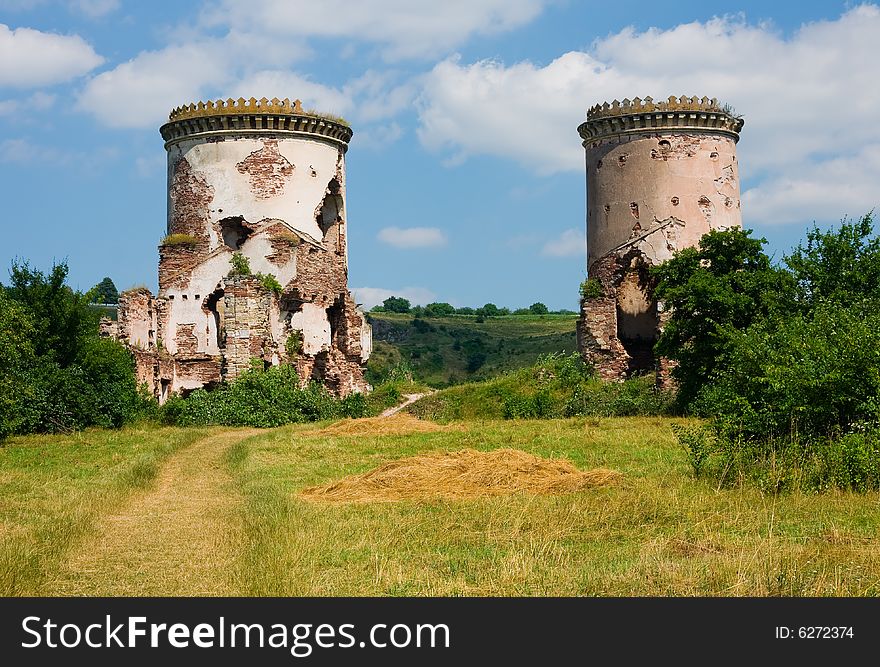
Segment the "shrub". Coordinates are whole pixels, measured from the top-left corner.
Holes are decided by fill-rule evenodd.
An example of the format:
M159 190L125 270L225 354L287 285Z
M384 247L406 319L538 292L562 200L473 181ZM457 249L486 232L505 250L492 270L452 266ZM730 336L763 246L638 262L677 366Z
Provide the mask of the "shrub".
M742 332L731 334L727 363L700 392L694 404L697 413L714 419L719 432L732 438L753 440L799 433L809 436L826 436L848 431L861 423L876 424L880 418L880 317L869 308L862 312L857 308L824 302L807 315L795 315L776 322L759 323Z
M25 263L13 263L11 286L0 289L0 438L11 433L69 431L91 426L114 427L151 415L156 407L154 400L137 388L134 370L134 362L128 350L116 341L99 338L97 325L98 315L90 306L90 295L71 290L66 284L67 264L54 265L49 275L33 270Z
M701 237L698 247L681 250L670 260L652 270L652 275L659 281L653 294L671 309L671 316L664 327L655 348L656 353L678 362L672 373L679 386L678 399L682 407L688 408L706 382L720 368L726 364L732 335L763 319L774 318L789 312L794 301L794 280L788 272L771 265L770 259L761 249L767 240L750 238L750 231L735 228L727 231L712 231Z
M283 292L283 287L277 279L274 274L266 274L258 273L254 275L260 282L264 289L268 292L279 295Z
M424 317L446 317L455 313L456 309L451 304L443 302L428 303L424 308Z
M581 297L584 299L595 299L603 296L603 290L601 282L595 278L588 278L582 282L579 289Z
M360 417L367 413L365 398L353 395L341 400L333 395L320 383L312 383L300 389L300 382L293 366L284 365L263 369L261 362L256 359L254 365L232 382L213 389L197 389L184 398L174 397L162 407L161 416L163 423L181 426L207 425L244 426L267 428L288 424L344 417Z
M239 252L235 252L230 259L231 267L229 274L231 276L248 276L252 274L248 258Z

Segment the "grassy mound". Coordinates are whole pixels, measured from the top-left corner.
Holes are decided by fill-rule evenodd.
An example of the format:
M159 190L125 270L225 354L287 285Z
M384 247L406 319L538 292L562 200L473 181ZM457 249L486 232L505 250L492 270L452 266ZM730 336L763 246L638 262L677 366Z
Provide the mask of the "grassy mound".
M606 486L616 483L620 477L619 473L603 468L582 472L567 460L549 460L520 450L504 448L488 452L483 452L467 449L452 453L434 453L404 458L390 462L364 474L350 476L327 485L307 488L299 496L307 500L333 503L359 503L407 500L467 499L523 493L539 495L555 495L573 492L587 488Z
M486 381L461 385L444 389L413 403L405 411L424 419L444 421L495 419L540 419L579 416L644 416L668 414L673 396L655 389L653 376L638 377L619 383L601 381L577 354L569 355L555 354L540 358L535 366L512 371Z

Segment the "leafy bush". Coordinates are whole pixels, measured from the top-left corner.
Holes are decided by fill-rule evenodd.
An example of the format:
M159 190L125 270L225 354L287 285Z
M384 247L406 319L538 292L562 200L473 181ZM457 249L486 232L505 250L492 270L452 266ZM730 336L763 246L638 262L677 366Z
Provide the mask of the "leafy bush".
M229 275L232 276L247 276L252 275L252 273L248 258L240 252L234 252L230 260L231 268Z
M654 295L666 304L672 313L661 334L655 348L656 353L678 362L671 373L679 386L678 399L682 407L688 408L708 379L712 378L716 370L726 364L732 333L745 330L752 323L787 312L794 299L794 278L787 272L771 265L770 259L761 249L767 240L750 238L750 231L736 228L726 231L712 231L702 237L698 247L681 250L670 260L651 270L658 282Z
M531 305L528 310L532 314L540 315L544 315L548 314L549 310L546 305L540 302L536 302Z
M582 298L587 299L595 299L601 297L603 294L603 289L600 281L595 278L588 278L581 283L579 291Z
M284 291L282 286L274 274L266 274L258 273L254 275L260 282L264 289L269 292L279 295Z
M161 416L163 423L181 426L208 425L245 426L268 428L290 423L308 422L343 417L361 417L367 414L366 398L357 394L341 399L332 395L322 384L312 382L303 389L293 367L285 365L263 369L261 364L256 364L241 374L236 380L213 389L196 389L185 398L174 396L162 407Z
M411 304L407 299L401 297L393 296L385 299L383 302L383 308L385 312L402 313L406 313L410 312Z
M33 323L28 310L7 296L0 287L0 440L21 429L25 420L24 411L32 399L32 383L29 372L33 369L36 357L34 351L32 341L35 332Z
M31 269L27 263L14 263L10 272L12 280L8 287L0 287L0 439L12 433L69 431L91 426L114 427L152 415L157 407L152 398L139 391L136 383L133 359L127 349L116 341L99 338L97 325L98 315L90 306L91 296L70 289L66 284L67 266L59 263L47 274Z
M862 309L824 302L805 315L798 314L775 322L763 322L731 335L728 362L700 392L695 403L695 411L705 416L714 416L719 433L734 438L752 440L798 433L808 436L826 436L848 431L861 424L877 424L880 419L880 317L869 306Z

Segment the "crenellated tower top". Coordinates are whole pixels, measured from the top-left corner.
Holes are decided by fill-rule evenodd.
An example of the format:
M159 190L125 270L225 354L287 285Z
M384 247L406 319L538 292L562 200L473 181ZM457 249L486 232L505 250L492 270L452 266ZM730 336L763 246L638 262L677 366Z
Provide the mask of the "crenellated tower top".
M587 111L587 120L577 128L585 144L601 138L618 135L652 132L708 132L725 134L737 141L744 122L728 105L721 105L716 98L679 96L671 96L665 101L655 102L650 96L643 99L637 98L594 105Z
M167 147L184 139L234 134L308 135L334 143L346 149L353 133L345 119L304 109L300 100L256 98L247 99L242 98L193 103L177 107L170 112L169 121L159 129Z

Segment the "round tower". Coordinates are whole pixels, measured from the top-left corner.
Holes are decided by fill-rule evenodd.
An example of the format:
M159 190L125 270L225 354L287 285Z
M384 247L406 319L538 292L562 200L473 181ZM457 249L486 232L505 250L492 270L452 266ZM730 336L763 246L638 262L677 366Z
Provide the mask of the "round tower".
M299 100L239 99L186 105L173 110L160 130L168 157L168 201L167 234L159 247L159 294L145 305L130 309L128 331L148 330L129 343L147 353L155 352L151 385L162 400L170 394L233 379L256 361L266 367L283 363L294 365L303 384L316 379L340 395L367 389L362 370L371 349L371 329L353 301L347 283L345 156L353 130L341 119L302 110Z
M658 370L661 383L665 376L665 364L653 358L652 349L665 317L653 297L648 269L670 258L676 250L695 245L707 231L741 225L739 178L735 147L744 121L715 99L691 97L672 98L656 103L651 97L597 105L588 110L587 120L578 127L586 155L587 191L587 282L583 291L578 337L580 352L607 379L621 379L635 372Z

